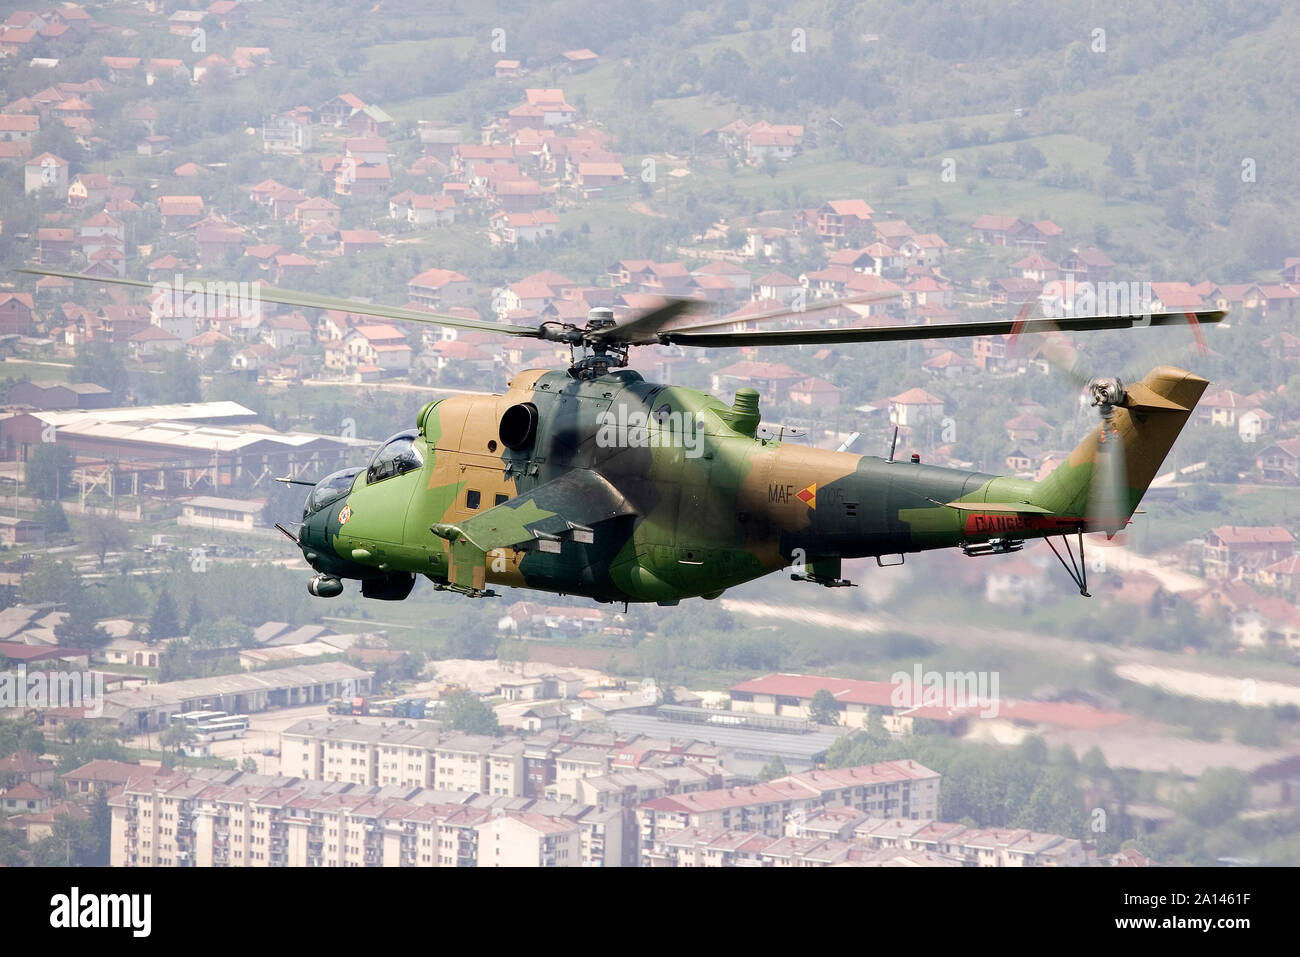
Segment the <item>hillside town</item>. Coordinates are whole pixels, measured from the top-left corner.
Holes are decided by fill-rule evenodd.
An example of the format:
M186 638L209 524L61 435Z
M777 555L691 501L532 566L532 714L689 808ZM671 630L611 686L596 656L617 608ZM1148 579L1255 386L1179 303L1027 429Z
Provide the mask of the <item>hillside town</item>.
M219 0L198 10L157 2L58 5L9 13L0 26L0 177L0 675L83 675L99 696L76 704L0 699L0 865L77 862L124 867L1107 867L1276 861L1300 798L1300 333L1300 249L1281 242L1245 269L1234 255L1173 270L1176 252L1082 218L1066 180L1051 137L1028 106L993 114L917 165L959 154L951 194L897 161L865 163L832 115L694 94L684 120L657 132L655 107L621 121L601 97L626 79L633 52L572 39L499 49L453 34L406 39L394 13L382 40L326 67L308 61L283 4ZM437 316L517 327L581 327L597 309L622 322L679 298L692 305L675 323L735 330L928 326L1038 316L1228 312L1222 325L1185 324L1136 341L994 334L892 345L703 350L677 345L635 346L631 362L645 379L730 397L748 387L761 396L760 438L1042 481L1095 423L1062 366L1135 378L1163 363L1201 370L1213 381L1125 531L1089 537L1090 606L1043 544L977 562L952 550L907 563L845 562L855 588L828 596L776 576L706 604L647 610L513 590L489 603L423 590L402 608L307 599L307 564L280 535L303 511L304 484L366 461L430 399L501 391L523 370L569 368L569 344L437 325ZM899 682L921 668L995 681L991 698L899 701ZM427 324L275 303L278 288L414 310ZM1095 190L1154 217L1160 205L1103 184L1136 176L1130 151L1099 154ZM972 768L1011 768L1029 785L1004 797ZM26 268L139 281L140 290L19 271ZM1044 186L1037 194L974 187L978 177ZM393 77L407 69L425 84L407 94Z

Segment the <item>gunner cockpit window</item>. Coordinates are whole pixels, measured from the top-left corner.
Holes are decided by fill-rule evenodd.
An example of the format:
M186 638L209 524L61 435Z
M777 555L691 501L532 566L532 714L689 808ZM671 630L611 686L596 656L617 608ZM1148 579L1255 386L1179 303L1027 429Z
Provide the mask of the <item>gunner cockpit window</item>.
M356 477L362 470L359 466L335 472L318 482L309 494L303 517L334 502L349 492Z

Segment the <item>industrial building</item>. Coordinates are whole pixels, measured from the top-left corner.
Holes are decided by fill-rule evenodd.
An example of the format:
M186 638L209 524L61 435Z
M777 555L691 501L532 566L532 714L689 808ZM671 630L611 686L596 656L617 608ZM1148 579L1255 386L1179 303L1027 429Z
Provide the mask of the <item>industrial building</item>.
M830 747L850 729L822 729L808 721L686 707L660 706L652 714L625 712L609 715L605 720L615 733L627 735L644 735L662 738L689 738L719 747L727 753L727 770L745 776L756 776L765 765L778 757L791 772L813 769L825 761Z
M46 380L16 383L9 389L8 404L12 407L27 407L38 410L101 409L111 406L112 394L108 389L93 383L65 383Z
M174 714L199 710L216 710L246 715L279 707L290 707L326 702L333 698L370 694L373 673L342 662L326 662L270 670L262 672L233 674L146 685L109 693L105 696L104 717L116 721L120 728L137 733L165 729Z
M365 459L374 443L368 440L306 433L281 433L256 423L257 413L231 400L210 402L85 410L19 412L0 420L0 458L25 463L38 445L56 442L71 451L76 468L71 478L83 501L95 492L109 496L150 494L187 497L244 483L262 488L278 475L318 477Z

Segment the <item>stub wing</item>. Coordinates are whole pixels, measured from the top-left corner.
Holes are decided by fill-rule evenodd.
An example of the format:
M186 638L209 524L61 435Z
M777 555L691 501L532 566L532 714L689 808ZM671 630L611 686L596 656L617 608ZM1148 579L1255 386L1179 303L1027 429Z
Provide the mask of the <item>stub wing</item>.
M584 544L594 543L598 525L611 519L637 514L630 502L607 478L591 470L575 469L467 520L457 523L435 523L430 530L450 543L451 557L448 579L455 588L480 593L484 586L489 557L494 551L501 550L560 553L566 540Z

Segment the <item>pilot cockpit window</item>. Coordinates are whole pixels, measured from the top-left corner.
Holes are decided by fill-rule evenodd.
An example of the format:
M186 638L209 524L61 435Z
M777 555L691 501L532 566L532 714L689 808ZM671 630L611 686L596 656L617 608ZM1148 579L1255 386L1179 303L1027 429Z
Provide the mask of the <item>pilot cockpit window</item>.
M367 485L418 469L422 466L423 460L416 446L417 433L413 430L391 437L376 454L367 471Z

